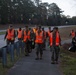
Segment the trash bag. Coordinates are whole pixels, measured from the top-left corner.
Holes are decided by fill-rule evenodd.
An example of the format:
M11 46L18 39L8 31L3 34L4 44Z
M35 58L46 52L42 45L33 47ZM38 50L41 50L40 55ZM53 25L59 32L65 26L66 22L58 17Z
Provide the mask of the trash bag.
M76 46L71 46L71 48L70 46L68 50L71 52L75 52L76 50Z

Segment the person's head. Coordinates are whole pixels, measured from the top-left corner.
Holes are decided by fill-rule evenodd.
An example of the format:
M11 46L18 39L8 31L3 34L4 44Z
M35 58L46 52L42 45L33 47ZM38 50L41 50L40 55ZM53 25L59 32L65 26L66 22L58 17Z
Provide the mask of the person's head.
M57 32L58 31L58 27L54 27L53 30L53 32Z
M39 32L41 30L41 26L39 26L38 28Z
M42 28L42 31L44 31L44 28Z
M31 30L31 28L28 29Z
M11 24L9 27L10 30L14 28L13 27Z
M34 33L33 29L31 29L31 33Z
M35 25L36 30L39 28L37 27L39 26Z
M21 27L19 27L19 30L21 30Z
M74 30L72 28L72 32L74 32Z
M28 26L25 26L25 29L28 30Z
M51 27L47 28L50 30L48 31L51 31Z

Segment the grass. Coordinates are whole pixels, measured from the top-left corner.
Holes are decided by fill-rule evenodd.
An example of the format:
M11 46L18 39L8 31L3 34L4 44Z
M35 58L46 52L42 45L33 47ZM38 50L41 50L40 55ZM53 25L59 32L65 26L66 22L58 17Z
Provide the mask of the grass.
M4 32L0 32L0 36L1 35L5 34L5 30Z
M62 48L61 53L60 57L61 55L61 61L60 66L64 75L76 75L76 53L70 52Z
M76 51L75 53L71 52L68 51L68 48L72 45L70 44L65 43L61 49L60 59L61 63L60 61L60 67L64 75L76 75ZM72 26L74 27L68 27L59 29L62 41L69 39L71 39L71 37L69 37L70 32L72 29L76 31L76 26Z
M11 55L7 54L7 66L5 67L2 66L2 58L0 61L1 62L0 65L0 75L6 75L10 68L14 66L14 65L23 55L21 53L20 57L16 56L16 52L15 51L15 55L14 59L15 57L14 62L11 62L10 56Z

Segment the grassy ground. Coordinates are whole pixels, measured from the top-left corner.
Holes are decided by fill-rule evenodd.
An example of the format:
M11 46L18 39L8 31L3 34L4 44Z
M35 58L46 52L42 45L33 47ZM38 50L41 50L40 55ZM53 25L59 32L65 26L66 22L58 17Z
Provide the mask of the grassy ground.
M70 52L63 48L62 48L60 56L61 56L60 60L61 59L60 67L64 75L76 75L76 53L74 53Z
M0 59L0 75L6 75L7 71L8 72L11 67L13 67L13 66L23 55L21 53L20 57L16 56L16 52L15 51L15 55L14 59L15 57L14 62L11 62L10 56L11 55L7 54L7 66L5 67L3 67L2 63L2 59Z
M5 32L0 32L0 36L1 35L5 34Z
M76 51L75 53L71 52L68 51L68 49L71 45L72 44L67 44L67 43L63 45L61 49L60 60L60 64L59 64L62 71L64 75L76 75ZM71 39L71 37L69 37L70 32L73 28L76 32L76 26L72 26L74 27L68 27L59 29L62 41L69 39Z

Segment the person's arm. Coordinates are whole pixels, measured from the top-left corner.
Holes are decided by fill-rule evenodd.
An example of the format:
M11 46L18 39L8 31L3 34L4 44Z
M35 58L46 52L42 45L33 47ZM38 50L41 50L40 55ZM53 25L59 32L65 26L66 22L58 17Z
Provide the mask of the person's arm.
M17 32L17 37L18 35L18 30Z
M16 38L16 31L14 29L14 38Z
M34 42L36 39L36 33L34 33Z
M22 32L22 41L24 38L24 29Z
M6 31L4 38L4 41L6 39L8 32Z
M61 38L59 34L60 45L61 45Z
M70 37L71 35L71 31L69 35Z

